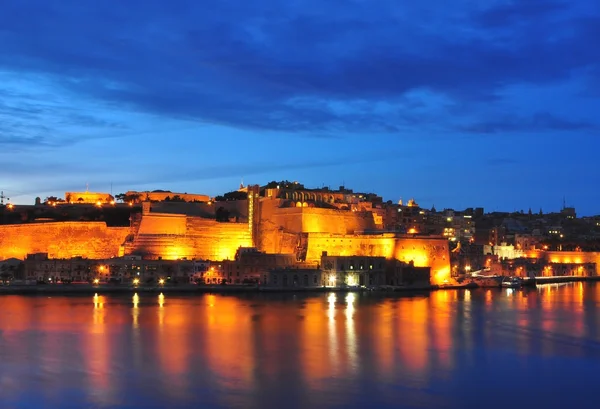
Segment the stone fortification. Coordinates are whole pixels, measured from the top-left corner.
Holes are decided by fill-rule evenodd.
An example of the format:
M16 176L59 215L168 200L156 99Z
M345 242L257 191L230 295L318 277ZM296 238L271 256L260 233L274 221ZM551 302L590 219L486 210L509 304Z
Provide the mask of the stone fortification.
M377 229L371 212L355 212L343 210L305 207L300 208L278 208L271 216L274 223L289 232L318 233L349 234L371 230Z
M551 251L533 250L527 252L526 257L540 259L547 263L556 264L574 265L595 264L595 271L596 275L600 276L600 252L590 252L568 251Z
M277 253L292 251L297 244L299 234L306 233L352 234L377 229L372 212L355 212L343 210L308 207L282 207L287 201L279 199L267 199L260 202L260 223L257 235L257 245L264 251Z
M190 216L216 219L218 209L222 208L228 212L229 217L239 220L239 222L246 222L248 217L248 200L238 200L236 201L228 201L204 203L172 202L164 202L150 203L150 213L184 214Z
M349 256L354 255L393 258L408 263L413 262L416 267L431 267L431 277L432 283L441 283L450 276L450 256L447 238L425 238L401 236L389 233L372 235L340 235L316 233L309 233L307 240L307 249L306 262L315 262L319 260L323 252L333 256Z
M191 259L209 259L214 260L233 259L238 246L247 247L253 245L247 223L221 223L211 219L177 214L147 213L143 215L133 241L127 244L125 253L140 255L146 258L161 258L167 260L186 258Z
M50 258L69 258L79 256L90 258L107 258L119 256L121 247L130 232L129 227L109 227L103 222L54 222L50 223L35 223L15 225L0 225L0 260L13 257L21 259L25 258L27 254L40 252L47 253Z
M85 204L110 203L114 201L114 197L107 193L91 192L85 191L87 192L65 192L65 202L72 204Z
M345 210L329 209L310 207L280 207L286 205L286 200L276 199L265 199L260 202L260 224L256 239L257 246L263 251L271 253L295 253L301 242L301 236L310 233L341 234L352 234L375 229L376 227L372 213L368 212L354 212Z

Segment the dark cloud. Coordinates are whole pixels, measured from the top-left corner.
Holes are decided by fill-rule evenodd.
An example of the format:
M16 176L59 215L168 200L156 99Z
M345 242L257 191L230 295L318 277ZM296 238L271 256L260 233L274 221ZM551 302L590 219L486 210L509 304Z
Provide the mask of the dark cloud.
M250 129L327 133L359 131L398 133L406 127L426 127L430 122L427 115L399 102L396 111L380 113L364 107L379 101L400 101L407 92L424 88L443 94L463 105L497 102L499 89L514 83L546 84L568 79L576 69L598 65L600 58L593 44L600 38L600 17L573 13L568 3L529 0L488 6L484 11L466 8L458 15L453 4L439 2L439 13L449 15L444 19L417 5L398 7L397 2L381 0L375 8L370 2L309 1L299 6L282 2L258 1L245 5L233 1L179 2L173 4L157 1L104 1L93 6L79 1L5 0L0 18L0 68L46 74L76 94L174 118L189 119ZM295 104L297 97L308 98L313 104ZM332 107L330 101L349 106L344 109ZM348 103L360 99L366 103L358 107ZM437 18L427 26L420 18Z

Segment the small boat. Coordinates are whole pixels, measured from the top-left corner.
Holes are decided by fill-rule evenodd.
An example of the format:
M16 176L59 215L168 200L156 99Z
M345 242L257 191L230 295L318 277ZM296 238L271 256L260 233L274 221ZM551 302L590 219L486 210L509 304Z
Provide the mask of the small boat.
M501 286L505 288L519 288L522 286L523 282L522 278L517 277L506 277L501 281Z

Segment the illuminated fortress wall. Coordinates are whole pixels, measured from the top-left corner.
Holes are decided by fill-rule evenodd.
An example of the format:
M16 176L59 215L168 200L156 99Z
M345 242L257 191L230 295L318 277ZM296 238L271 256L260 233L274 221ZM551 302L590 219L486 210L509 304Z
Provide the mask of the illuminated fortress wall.
M261 217L258 241L260 249L265 252L291 254L295 253L303 235L307 237L306 241L307 249L306 262L319 262L323 250L333 256L348 256L352 255L394 258L407 263L412 260L417 267L431 267L433 283L439 283L450 276L450 257L447 238L420 238L404 237L389 233L371 234L360 234L368 230L375 231L376 227L372 214L368 212L363 213L319 208L279 208L282 200L261 200Z
M345 234L368 230L374 230L376 227L373 217L371 213L361 213L342 210L304 207L306 208L279 208L275 210L271 216L274 223L291 232Z
M138 232L139 235L182 235L186 234L187 226L187 218L185 215L177 214L147 214L142 217Z
M133 241L127 245L126 254L138 254L148 258L178 259L182 258L195 259L209 259L214 260L233 259L238 247L250 247L252 242L247 223L219 223L212 219L174 214L151 213L143 215L138 231Z
M260 224L257 234L257 245L263 251L271 253L293 253L296 249L300 233L307 233L350 234L367 230L374 230L376 226L371 213L362 213L332 209L315 208L307 207L302 208L288 207L283 208L279 207L285 201L278 199L267 199L260 202Z
M432 283L439 283L450 277L450 257L447 238L423 238L401 237L391 234L365 235L340 235L308 233L308 250L306 258L308 262L318 262L323 252L327 251L328 255L335 256L346 256L355 255L394 258L407 263L412 261L416 267L431 267L431 273Z
M527 254L528 257L542 259L549 263L562 264L576 264L595 263L596 267L596 275L600 275L600 252L586 252L564 251L532 251Z
M48 253L49 258L68 258L79 256L90 258L107 258L119 256L120 248L130 231L129 227L109 227L103 222L54 222L50 223L38 223L15 225L0 225L0 259L13 257L23 259L30 253Z

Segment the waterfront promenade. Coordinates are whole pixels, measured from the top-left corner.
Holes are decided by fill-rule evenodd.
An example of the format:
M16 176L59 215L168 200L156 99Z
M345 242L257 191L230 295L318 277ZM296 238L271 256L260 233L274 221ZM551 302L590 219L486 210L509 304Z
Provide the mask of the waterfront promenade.
M482 285L471 281L460 284L450 284L441 286L433 285L404 286L352 287L275 287L255 285L206 285L202 284L152 285L141 285L137 286L124 284L87 284L83 283L71 284L4 285L0 287L0 295L66 295L111 294L147 293L182 294L227 293L288 292L316 293L331 292L425 292L438 290L476 288L499 288L499 285ZM533 284L531 278L523 278L524 286L531 286L547 284L578 282L589 282L600 281L600 277L561 276L557 277L536 277Z

